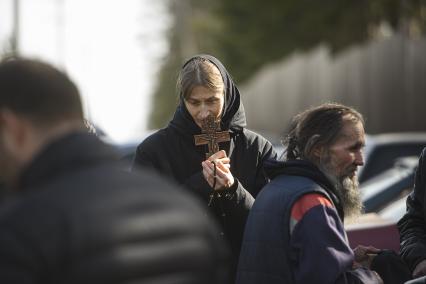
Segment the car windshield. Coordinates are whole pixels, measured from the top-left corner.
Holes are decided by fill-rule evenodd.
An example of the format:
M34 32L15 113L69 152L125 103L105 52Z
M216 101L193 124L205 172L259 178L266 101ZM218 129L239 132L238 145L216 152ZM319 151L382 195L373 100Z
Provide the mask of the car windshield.
M397 158L411 156L419 156L423 148L426 148L426 133L422 133L397 133L389 134L367 135L366 138L366 146L364 152L364 165L358 169L358 177L360 184L362 184L373 177L388 169L393 167L394 163Z

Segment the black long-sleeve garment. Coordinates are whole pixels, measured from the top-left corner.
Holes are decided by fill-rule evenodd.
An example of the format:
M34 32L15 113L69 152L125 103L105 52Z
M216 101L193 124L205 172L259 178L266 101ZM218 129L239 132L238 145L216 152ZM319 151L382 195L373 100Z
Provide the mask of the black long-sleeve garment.
M218 284L225 279L227 252L223 248L223 242L218 242L216 230L205 216L200 204L172 183L166 182L151 171L137 174L124 171L114 150L93 135L85 133L70 133L53 141L44 147L20 175L16 198L4 201L0 207L0 283L19 284L59 284L72 283L87 284L148 283L179 283Z
M227 71L218 60L211 56L201 55L217 66L222 76L225 86L225 98L224 109L221 119L221 130L229 130L231 141L218 144L221 150L225 150L230 159L231 171L235 179L235 185L220 198L216 198L211 205L210 210L222 226L226 238L229 242L233 253L235 265L238 258L245 224L249 210L254 202L254 198L267 181L263 171L263 163L268 159L277 157L271 143L261 136L247 129L245 115L239 92ZM207 206L210 194L212 190L203 176L201 163L205 160L206 145L196 146L194 142L194 134L201 134L201 130L194 121L185 106L182 96L171 123L165 127L144 140L138 147L133 167L148 166L184 185L190 191L200 198Z
M401 256L406 263L407 263L411 270L414 270L418 263L426 259L426 205L425 201L426 181L426 147L420 156L418 168L417 167L415 178L415 183L413 192L407 197L407 212L398 223L398 228L400 233L401 245Z

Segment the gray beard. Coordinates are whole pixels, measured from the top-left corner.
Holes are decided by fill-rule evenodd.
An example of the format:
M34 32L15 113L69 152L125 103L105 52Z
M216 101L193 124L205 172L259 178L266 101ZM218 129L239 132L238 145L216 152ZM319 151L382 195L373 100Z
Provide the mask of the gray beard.
M341 201L345 217L353 218L358 216L362 213L363 207L360 193L358 187L359 183L356 175L351 178L350 176L337 177L331 173L328 165L320 165L319 167L320 169L332 183L335 186L338 197Z

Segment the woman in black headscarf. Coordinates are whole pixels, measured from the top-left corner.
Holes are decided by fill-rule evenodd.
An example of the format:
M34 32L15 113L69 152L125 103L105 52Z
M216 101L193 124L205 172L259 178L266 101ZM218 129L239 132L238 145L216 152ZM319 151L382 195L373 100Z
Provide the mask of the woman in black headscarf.
M146 166L150 167L182 184L202 200L206 204L222 226L222 233L229 242L233 257L233 266L237 263L245 224L248 213L258 192L268 182L263 172L263 162L270 158L276 158L276 154L270 142L258 134L246 129L246 119L239 92L226 69L217 59L209 55L199 55L191 58L183 66L179 75L178 86L180 97L180 102L172 120L167 127L160 130L147 138L138 146L133 167ZM219 143L219 150L206 158L207 145L194 145L194 135L202 134L203 122L209 116L220 122L220 131L229 131L229 141ZM233 273L236 267L231 267Z

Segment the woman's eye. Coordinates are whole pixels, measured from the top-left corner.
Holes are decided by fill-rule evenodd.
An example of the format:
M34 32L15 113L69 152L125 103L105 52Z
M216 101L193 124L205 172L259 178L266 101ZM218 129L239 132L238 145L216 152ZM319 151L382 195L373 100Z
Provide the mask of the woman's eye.
M219 100L208 100L206 103L210 105L216 104L215 103Z

